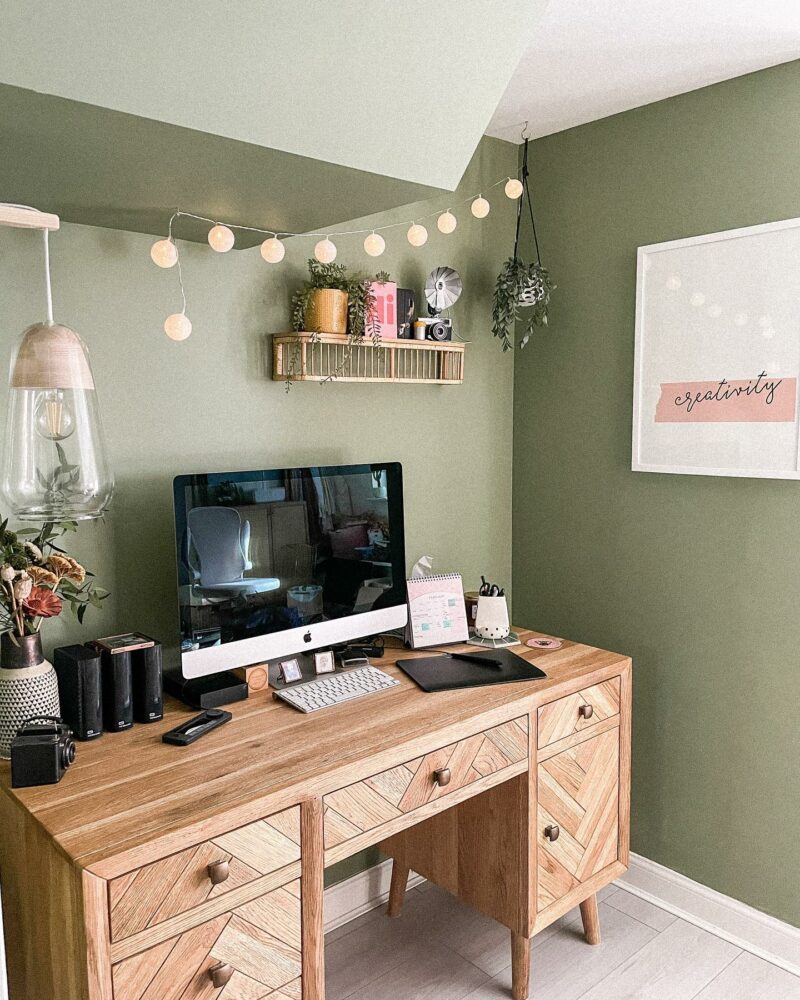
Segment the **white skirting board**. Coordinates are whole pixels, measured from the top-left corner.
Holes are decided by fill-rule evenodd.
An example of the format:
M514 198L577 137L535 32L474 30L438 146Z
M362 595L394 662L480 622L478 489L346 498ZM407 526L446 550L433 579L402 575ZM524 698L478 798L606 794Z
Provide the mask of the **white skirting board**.
M388 899L391 876L392 861L386 860L369 869L326 889L324 905L325 915L325 931L329 932L367 912L381 905ZM408 882L409 889L425 880L412 872Z
M671 913L724 939L742 949L766 960L800 977L800 928L779 920L733 898L709 888L655 862L635 854L631 854L629 871L616 882L620 887L655 904Z

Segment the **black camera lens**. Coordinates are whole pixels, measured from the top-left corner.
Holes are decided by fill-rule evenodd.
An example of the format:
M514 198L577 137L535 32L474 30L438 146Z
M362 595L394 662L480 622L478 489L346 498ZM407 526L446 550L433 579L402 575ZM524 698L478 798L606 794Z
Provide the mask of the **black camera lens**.
M426 329L427 339L439 342L445 341L449 339L449 326L446 324L441 322L429 323Z
M68 768L75 761L76 755L76 745L73 739L69 737L66 737L62 749L62 765L64 769Z

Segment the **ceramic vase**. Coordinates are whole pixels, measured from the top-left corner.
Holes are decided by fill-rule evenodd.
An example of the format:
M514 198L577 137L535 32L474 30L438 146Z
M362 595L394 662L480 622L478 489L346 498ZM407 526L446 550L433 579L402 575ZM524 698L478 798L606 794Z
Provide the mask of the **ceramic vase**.
M348 294L342 290L334 289L315 289L305 315L305 326L308 331L343 335L347 333L347 324Z
M477 609L474 622L475 631L479 637L489 639L504 639L509 635L510 627L507 603L505 596L497 597L479 596L477 603Z
M49 716L60 717L60 707L57 676L51 663L43 657L40 634L17 637L6 631L0 640L0 758L10 759L10 744L18 729L25 720L32 717Z

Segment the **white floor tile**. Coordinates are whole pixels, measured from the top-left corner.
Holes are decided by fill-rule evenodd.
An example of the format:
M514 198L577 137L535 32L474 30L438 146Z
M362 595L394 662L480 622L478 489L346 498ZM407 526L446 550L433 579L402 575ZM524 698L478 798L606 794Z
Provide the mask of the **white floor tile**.
M607 901L609 905L637 919L660 932L666 929L677 919L674 915L647 901L624 890L619 890Z
M466 960L448 949L432 946L430 940L419 940L416 954L408 958L400 965L350 995L349 1000L422 1000L462 1000L490 978Z
M739 950L727 942L682 920L677 920L595 986L582 995L582 1000L691 1000L740 954Z
M800 1000L800 978L793 975L751 954L743 953L737 958L701 992L697 995L696 1000Z
M531 995L537 1000L578 1000L591 985L598 982L656 937L654 930L604 903L599 906L602 943L598 946L588 945L584 939L580 920L575 920L552 935L541 946L533 948L531 964ZM495 980L508 991L511 987L511 970L509 966ZM479 990L471 1000L483 1000L484 994Z

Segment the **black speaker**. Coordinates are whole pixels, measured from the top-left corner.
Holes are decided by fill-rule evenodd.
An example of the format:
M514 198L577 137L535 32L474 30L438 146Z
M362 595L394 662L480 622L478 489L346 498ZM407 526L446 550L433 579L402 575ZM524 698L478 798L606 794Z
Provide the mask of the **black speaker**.
M154 646L131 651L131 659L133 694L133 718L138 723L151 723L163 718L162 651L161 644L156 642Z
M102 664L101 668L102 680L103 716L105 730L109 732L118 732L130 728L133 724L132 679L131 651L112 652L102 649L101 654Z
M403 288L397 288L397 312L398 338L407 339L414 339L415 302L414 294L411 289Z
M70 727L76 739L85 741L97 738L103 731L101 668L101 654L87 645L72 645L54 649L54 667L57 675L62 718Z

